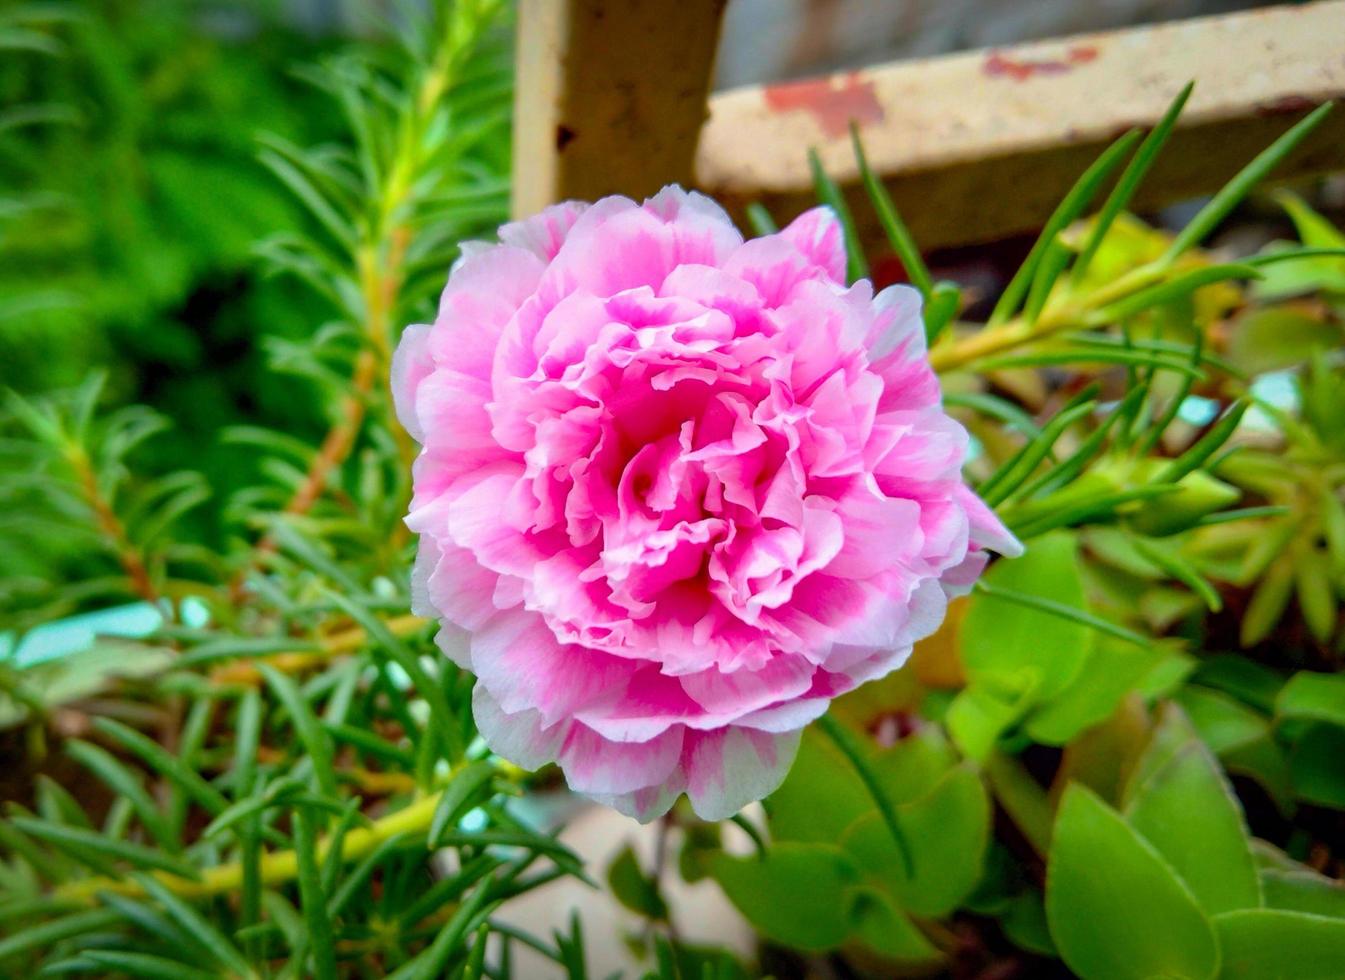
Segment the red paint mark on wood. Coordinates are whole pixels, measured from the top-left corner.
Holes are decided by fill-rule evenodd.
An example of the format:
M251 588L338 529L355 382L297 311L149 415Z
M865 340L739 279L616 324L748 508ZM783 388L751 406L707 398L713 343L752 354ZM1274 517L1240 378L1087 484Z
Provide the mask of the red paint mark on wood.
M814 118L827 137L833 138L845 135L851 121L861 124L880 122L885 118L885 113L877 97L873 82L863 77L862 72L852 72L847 74L764 86L763 95L768 109L773 112L805 111Z
M1095 60L1100 54L1094 45L1080 45L1069 48L1063 58L1035 60L1015 59L997 51L990 52L983 63L982 72L992 77L1006 77L1016 81L1026 80L1036 75L1050 75L1067 73L1075 67Z
M1319 103L1305 96L1295 95L1286 95L1257 107L1257 116L1275 116L1288 113L1296 113L1315 108Z

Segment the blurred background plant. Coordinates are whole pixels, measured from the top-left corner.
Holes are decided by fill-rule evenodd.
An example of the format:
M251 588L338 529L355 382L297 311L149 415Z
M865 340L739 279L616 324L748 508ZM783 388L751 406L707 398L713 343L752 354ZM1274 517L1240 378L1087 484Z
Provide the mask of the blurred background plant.
M1025 558L997 564L901 672L841 700L766 805L714 826L678 809L647 838L575 852L560 819L573 810L553 772L528 775L486 753L471 724L470 680L434 647L431 625L407 613L412 542L403 527L412 447L392 418L385 378L398 331L427 317L461 240L489 235L507 214L511 10L498 0L404 7L350 44L286 27L270 9L119 0L112 4L12 6L0 24L0 385L0 720L6 806L0 830L0 972L152 977L587 976L595 946L619 946L657 978L893 976L1334 977L1345 974L1345 687L1340 606L1345 596L1345 234L1297 194L1248 197L1321 116L1308 116L1202 207L1150 224L1125 210L1186 99L1149 134L1127 133L1085 173L1009 280L979 297L925 263L875 180L867 188L890 239L891 255L852 255L851 277L895 269L925 294L927 331L949 405L977 440L969 477L1030 547ZM688 886L728 899L754 931L749 948L689 935ZM1284 240L1215 239L1225 219L1255 214ZM626 909L607 937L581 926L595 905ZM523 910L580 895L543 929ZM845 207L818 167L818 197Z

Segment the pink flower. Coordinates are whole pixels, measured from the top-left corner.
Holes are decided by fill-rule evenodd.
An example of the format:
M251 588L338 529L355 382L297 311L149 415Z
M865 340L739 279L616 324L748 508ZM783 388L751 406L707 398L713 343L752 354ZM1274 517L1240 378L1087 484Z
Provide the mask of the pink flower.
M407 525L422 536L414 574L415 609L441 619L440 647L478 678L473 702L479 730L493 750L527 769L557 761L572 788L645 821L663 813L683 791L703 819L723 819L774 790L788 770L803 727L826 711L830 699L902 665L914 643L940 625L948 596L967 591L987 562L986 548L1016 555L1020 546L961 480L968 435L941 410L939 385L927 362L917 292L897 285L875 295L867 280L846 288L842 232L830 210L812 209L779 233L746 242L717 204L671 186L641 205L621 197L560 205L500 230L501 244L469 246L451 274L434 325L408 327L394 360L393 388L401 421L422 446Z

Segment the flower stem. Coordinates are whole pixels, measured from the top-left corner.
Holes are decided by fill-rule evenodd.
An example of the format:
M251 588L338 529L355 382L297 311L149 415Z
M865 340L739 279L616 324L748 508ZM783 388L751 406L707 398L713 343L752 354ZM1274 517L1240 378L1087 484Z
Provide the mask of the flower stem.
M387 840L401 834L414 834L428 831L441 795L440 791L417 800L404 808L381 818L368 826L349 830L345 835L341 847L341 861L350 862L365 856ZM155 871L154 876L169 890L183 898L204 898L240 890L243 882L243 864L238 862L205 869L198 880ZM92 877L71 882L56 888L54 898L75 902L92 902L102 891L137 898L146 893L138 881L105 877ZM294 880L298 873L298 855L293 849L262 854L259 862L260 880L263 885L274 886ZM323 864L332 846L331 837L324 837L316 843L315 864Z
M154 584L142 557L130 541L124 525L100 490L96 472L83 448L74 448L67 455L75 472L83 495L94 516L97 527L110 543L135 593L155 607L172 615L172 603L166 603Z
M900 825L894 805L880 784L857 737L830 714L825 714L818 721L819 727L848 759L867 788L884 820L902 858L905 874L909 878L914 876L914 862L912 852Z
M945 373L965 367L981 359L1017 347L1038 341L1068 329L1087 327L1086 316L1162 279L1168 269L1158 263L1150 263L1134 269L1071 303L1057 307L1052 303L1035 323L1020 315L999 325L985 327L972 334L937 345L929 352L930 362L936 373Z

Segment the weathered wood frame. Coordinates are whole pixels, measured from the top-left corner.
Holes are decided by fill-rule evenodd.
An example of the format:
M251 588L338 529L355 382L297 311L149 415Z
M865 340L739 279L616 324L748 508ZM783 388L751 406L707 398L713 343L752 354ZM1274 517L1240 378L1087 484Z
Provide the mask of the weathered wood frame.
M1134 203L1139 209L1214 190L1305 112L1326 101L1345 97L1345 0L1330 0L891 64L804 82L744 87L707 96L724 0L523 0L520 13L514 209L526 214L553 200L618 192L640 196L671 180L695 184L736 210L757 199L782 220L814 201L805 153L815 146L828 172L854 192L857 174L846 128L852 118L859 126L871 161L923 248L991 240L1038 227L1100 148L1127 128L1152 126L1187 80L1197 86L1170 145ZM1344 110L1332 114L1275 174L1287 178L1345 169ZM863 237L877 236L869 208L855 208Z

